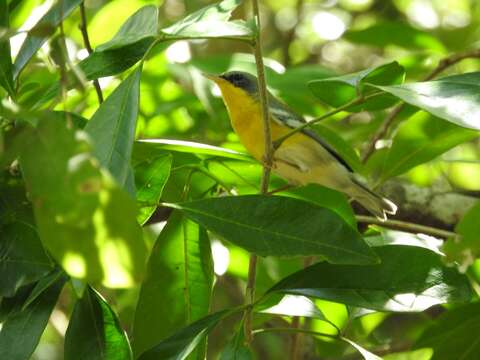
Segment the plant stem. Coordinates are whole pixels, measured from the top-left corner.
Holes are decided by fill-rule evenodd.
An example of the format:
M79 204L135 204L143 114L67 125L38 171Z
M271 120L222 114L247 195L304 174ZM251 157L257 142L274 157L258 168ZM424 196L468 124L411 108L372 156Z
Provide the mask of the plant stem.
M376 225L396 230L399 230L411 233L422 233L424 234L442 238L455 238L459 236L456 233L432 227L418 224L396 220L387 220L383 221L378 219L374 217L361 215L356 215L355 217L358 222Z
M83 39L85 47L89 55L93 52L89 38L87 28L87 21L85 9L83 0L80 4L81 23L79 27L82 34ZM93 82L94 87L96 92L99 103L99 104L103 103L104 100L101 88L98 79L94 79Z
M266 84L261 44L261 27L258 0L252 0L253 16L256 21L256 31L254 43L254 53L257 71L259 95L262 114L264 138L264 147L263 170L260 193L268 196L268 189L271 169L273 161L273 146L271 136L270 120L268 108L268 101ZM244 316L244 327L245 339L247 343L251 343L253 338L252 331L252 311L255 295L255 286L257 257L255 254L250 254L249 267L246 291L246 301L249 306L246 309Z
M262 333L274 332L287 333L300 333L307 334L315 336L319 336L331 338L336 339L340 339L339 335L335 335L324 333L318 332L311 330L304 329L298 328L293 328L289 327L283 328L277 327L279 328L275 328L271 327L273 328L261 328L253 330L253 334L256 335Z
M402 103L393 108L393 109L385 119L381 126L372 137L364 152L361 160L365 163L374 152L376 142L384 137L393 123L395 119L405 106L406 105ZM472 58L480 58L480 49L475 49L473 50L452 55L441 60L435 69L432 70L427 76L423 78L423 81L428 81L433 79L446 69L465 59Z

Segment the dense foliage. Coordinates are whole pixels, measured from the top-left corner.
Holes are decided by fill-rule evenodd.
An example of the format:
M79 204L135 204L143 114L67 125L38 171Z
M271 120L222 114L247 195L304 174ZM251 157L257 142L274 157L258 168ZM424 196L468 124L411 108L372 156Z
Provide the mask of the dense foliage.
M101 0L0 0L0 296L0 359L321 359L477 359L479 351L480 227L480 151L478 135L480 128L480 50L474 47L480 30L480 5L474 0L336 0L330 1L264 0L257 15L256 0L193 1ZM247 154L232 130L217 88L201 73L217 74L232 69L264 74L270 90L313 123L311 127L377 190L398 203L399 213L384 223L369 215L339 192L315 185L280 190L287 182L272 174L268 183L271 194L260 191L269 171Z

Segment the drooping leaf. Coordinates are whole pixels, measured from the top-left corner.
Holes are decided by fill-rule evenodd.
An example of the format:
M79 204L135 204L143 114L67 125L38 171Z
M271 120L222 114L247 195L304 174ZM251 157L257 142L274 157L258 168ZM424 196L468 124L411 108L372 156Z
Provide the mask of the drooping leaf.
M366 83L382 85L398 84L402 83L405 75L405 70L396 61L375 68L371 68L355 73L340 76L310 81L308 85L315 96L323 102L333 107L340 107L355 99L361 94L366 95L371 94L374 90L370 87L365 87ZM391 96L380 95L373 98L368 99L365 103L348 108L347 111L377 110L392 106L397 101Z
M463 74L450 76L430 81L387 86L380 86L384 84L376 84L376 87L389 93L410 104L418 107L440 118L444 119L460 126L476 130L480 130L480 123L479 119L480 113L480 72L472 72Z
M4 39L0 39L0 54L2 54L0 57L0 84L8 93L11 97L15 97L15 93L13 81L12 68L12 64L10 47L10 43L8 38ZM0 29L4 28L8 29L9 25L9 8L7 0L0 0Z
M7 318L0 329L0 359L21 360L29 359L34 351L47 324L51 313L55 305L66 280L66 277L62 277L54 283L37 297L31 304L21 311L16 312ZM21 308L21 304L17 307Z
M371 264L377 261L376 256L365 243L359 233L349 225L335 212L327 208L320 207L308 202L281 196L270 196L248 195L245 196L213 198L171 205L185 213L188 217L233 243L261 256L284 256L289 257L298 256L321 255L330 262L345 264Z
M132 359L131 351L128 339L125 333L121 327L117 316L113 310L100 294L89 286L81 299L77 300L73 311L65 337L64 359L71 360L87 359L92 360L114 359L123 360Z
M138 358L138 360L156 360L160 359L165 360L184 360L196 347L209 332L224 318L240 310L241 309L232 309L230 310L224 310L214 313L196 321L186 327L182 328L174 334L141 354Z
M434 360L460 359L467 360L477 360L480 349L480 343L478 340L478 335L480 331L480 303L476 302L464 306L452 309L440 315L424 332L414 346L416 348L433 348L433 356L429 359Z
M460 274L453 268L448 267L443 264L441 256L427 249L413 246L393 245L373 248L381 260L381 264L360 266L350 265L337 265L321 262L306 268L282 280L268 292L280 292L315 297L342 303L349 305L382 311L399 311L403 312L422 311L433 305L451 302L467 302L471 296L471 291L467 277Z
M64 0L53 5L50 9L34 27L32 30L49 27L56 28L61 21L70 15L70 14L83 0ZM13 78L16 79L22 70L32 57L40 48L48 38L49 35L45 36L36 36L35 31L31 31L25 40L15 60L13 72Z
M139 90L142 67L140 65L127 79L123 81L107 99L102 104L95 113L87 124L85 130L92 138L94 145L93 153L99 161L102 166L109 170L112 175L123 188L126 182L129 169L135 134L136 123L139 105Z
M478 134L476 131L465 129L441 120L425 112L420 111L414 115L400 126L393 140L392 146L388 150L384 160L383 167L380 174L380 181L384 181L394 176L402 174L416 166L432 160L441 154L462 143L476 138Z
M121 189L106 172L98 168L98 162L91 156L89 144L85 140L86 134L68 129L65 123L44 118L37 127L26 132L20 162L22 170L34 207L35 218L41 240L50 253L69 275L94 283L102 281L105 286L120 287L130 286L142 276L145 258L145 248L141 230L135 218L137 210L133 199Z
M149 159L135 166L135 171L136 197L140 207L137 219L140 225L142 225L148 220L155 210L162 194L165 185L170 174L172 160L172 156L169 154L165 154L153 159Z
M146 38L153 38L157 35L158 19L158 10L156 6L152 5L146 5L138 10L123 24L119 30L111 40L99 46L95 49L96 52L121 48L130 45Z
M136 356L157 344L171 334L187 324L208 314L213 280L213 269L209 239L205 231L196 224L184 218L178 213L173 213L169 218L166 226L160 234L151 253L146 278L142 285L135 313L133 336L134 340L133 344L134 352Z

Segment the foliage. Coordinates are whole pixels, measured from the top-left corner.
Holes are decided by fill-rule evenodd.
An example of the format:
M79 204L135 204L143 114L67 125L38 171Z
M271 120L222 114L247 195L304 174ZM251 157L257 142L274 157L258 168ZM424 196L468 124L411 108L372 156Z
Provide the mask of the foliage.
M290 0L261 2L262 29L250 14L254 3L246 0L156 2L147 0L79 1L0 0L0 359L189 359L378 358L475 359L478 354L480 262L478 217L480 101L478 88L480 52L473 47L480 22L480 5L472 0L450 2L342 0L327 3ZM400 203L399 220L381 222L364 214L341 193L316 185L278 191L286 181L273 175L268 185L274 194L259 194L263 167L247 154L229 125L228 115L214 87L201 73L219 73L229 70L258 71L253 51L261 39L268 89L306 117L318 120L308 126L374 186L393 184L405 193L416 188L413 203ZM456 200L437 210L434 195L428 205L441 214L434 220L421 216L420 197L424 185L470 200L472 207ZM246 283L251 284L256 271L256 285L243 296Z

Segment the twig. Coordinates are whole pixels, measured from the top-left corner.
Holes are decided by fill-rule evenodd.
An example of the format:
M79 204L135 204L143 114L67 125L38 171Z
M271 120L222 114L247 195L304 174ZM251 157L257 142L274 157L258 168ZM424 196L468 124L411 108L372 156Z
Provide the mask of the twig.
M385 119L381 126L373 136L366 148L362 157L362 161L365 163L374 152L376 142L384 137L395 119L405 106L406 105L402 103L393 108L393 109ZM466 52L452 55L441 60L435 69L425 77L422 81L428 81L434 78L449 67L465 59L472 58L480 58L480 48Z
M455 238L458 236L456 233L432 227L413 223L395 220L387 220L383 221L378 219L374 217L361 215L356 215L355 217L358 222L376 225L396 230L399 230L411 233L421 233L437 237L446 238Z
M264 144L263 172L262 176L260 193L267 194L268 190L270 175L273 159L273 146L271 136L271 132L268 107L268 101L265 76L260 37L261 33L261 27L258 0L252 0L253 16L256 21L256 34L254 42L254 53L257 71L260 102L263 122ZM249 305L246 310L244 316L244 325L245 339L248 344L253 340L252 329L252 304L254 303L257 256L251 253L249 261L249 267L246 291L246 300Z
M63 25L64 7L64 1L60 0L59 4L60 10L60 21L59 25L60 33L59 43L58 41L60 56L59 63L60 71L61 95L63 106L63 110L65 111L66 117L67 126L70 127L72 126L72 120L70 114L67 110L66 104L67 98L67 94L68 84L66 64L68 60L68 50L66 46L65 38L65 34Z
M79 27L82 34L83 39L85 47L89 55L92 54L93 50L89 39L87 28L87 21L85 9L83 0L80 4L81 23ZM94 87L96 91L98 100L100 104L103 103L104 100L101 88L98 79L94 79L93 82Z
M338 335L334 335L315 331L298 328L293 328L289 327L283 328L277 327L279 328L275 328L271 327L273 328L261 328L253 330L252 333L255 335L262 333L274 332L293 333L302 333L311 335L316 336L326 337L334 339L341 339Z

